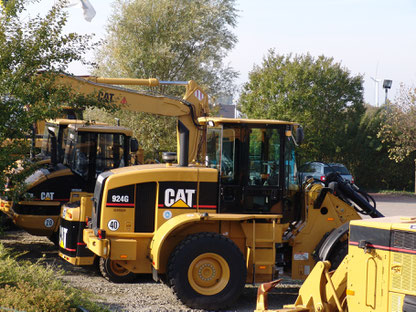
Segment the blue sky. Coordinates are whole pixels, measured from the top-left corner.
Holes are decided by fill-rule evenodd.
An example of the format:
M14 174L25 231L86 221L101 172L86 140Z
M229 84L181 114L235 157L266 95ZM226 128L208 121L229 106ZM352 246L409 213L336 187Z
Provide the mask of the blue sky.
M363 74L365 81L364 86L366 103L375 104L375 84L370 77L375 77L377 71L377 79L393 79L393 85L388 98L393 99L401 82L409 86L416 86L416 1L406 0L386 1L382 0L236 0L239 18L237 26L234 31L240 41L225 60L240 73L238 84L242 84L248 80L248 73L255 64L260 65L264 56L271 47L279 53L294 53L303 54L308 52L314 56L323 55L333 58L351 71L352 75ZM67 30L82 33L95 33L99 39L105 35L105 25L112 11L112 0L89 0L98 13L91 23L84 20L81 8L68 8L69 18ZM53 4L53 0L41 0L30 12L44 12ZM88 68L84 68L77 63L69 68L76 74L88 74ZM379 91L380 104L384 102L384 92L380 82ZM193 77L184 77L185 80Z

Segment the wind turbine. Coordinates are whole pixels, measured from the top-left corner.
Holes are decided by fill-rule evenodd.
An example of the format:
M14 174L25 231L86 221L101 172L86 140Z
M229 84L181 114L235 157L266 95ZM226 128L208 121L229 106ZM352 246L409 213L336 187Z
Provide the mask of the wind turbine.
M377 60L376 68L376 72L374 77L370 77L375 83L375 106L378 107L379 107L379 84L381 81L382 80L377 78L379 63Z
M381 79L377 79L376 77L374 78L375 77L370 77L375 83L375 106L378 107L379 107L379 84L381 81Z

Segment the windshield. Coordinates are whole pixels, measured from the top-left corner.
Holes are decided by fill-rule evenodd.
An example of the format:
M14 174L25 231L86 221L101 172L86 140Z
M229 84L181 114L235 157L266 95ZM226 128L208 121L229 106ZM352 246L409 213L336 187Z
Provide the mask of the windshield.
M342 175L350 175L350 174L346 167L345 167L341 165L328 165L331 167L325 167L324 169L324 173L327 174L331 172L338 172Z
M81 176L87 178L90 173L94 177L103 172L111 169L125 166L125 149L126 139L123 134L95 133L87 132L78 132L71 130L68 136L68 141L66 146L64 163Z
M297 169L295 155L295 143L294 143L292 138L288 137L287 138L285 152L285 168L286 172L285 176L286 178L285 184L286 182L286 189L289 190L293 190L297 191L299 188L298 174Z

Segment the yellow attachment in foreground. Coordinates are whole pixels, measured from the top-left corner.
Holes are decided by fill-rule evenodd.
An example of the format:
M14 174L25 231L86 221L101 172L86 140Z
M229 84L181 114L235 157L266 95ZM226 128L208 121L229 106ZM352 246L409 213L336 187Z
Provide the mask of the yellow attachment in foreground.
M203 253L193 260L188 270L188 280L191 286L197 293L208 296L217 294L225 288L230 278L230 269L224 258L217 254L213 253Z

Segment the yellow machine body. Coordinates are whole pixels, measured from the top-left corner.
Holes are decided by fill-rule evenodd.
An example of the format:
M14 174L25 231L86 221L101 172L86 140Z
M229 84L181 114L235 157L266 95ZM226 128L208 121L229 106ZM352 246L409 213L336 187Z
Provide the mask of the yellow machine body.
M334 272L330 272L330 262L319 262L315 267L300 289L298 298L295 303L277 311L283 312L310 311L330 312L334 311L399 312L416 311L416 276L414 271L416 266L416 217L401 217L397 216L382 218L351 221L348 254L340 265ZM261 290L259 293L256 311L268 311L266 298L269 287L265 294Z
M82 232L85 227L87 218L91 216L92 210L92 193L87 193L73 192L71 195L71 201L62 206L60 218L59 237L59 256L74 265L92 265L96 257L92 252L86 249L80 238L80 235L82 238ZM67 231L71 231L71 235L68 235ZM84 207L81 210L80 207Z
M281 215L218 214L216 205L218 174L217 170L203 167L193 166L186 167L158 165L144 165L135 167L113 170L107 181L102 197L103 207L101 217L102 229L106 234L105 238L97 238L92 230L84 230L84 241L89 249L99 256L116 261L122 266L135 273L151 273L153 268L160 274L166 273L167 261L174 248L188 235L201 232L215 232L223 235L232 240L245 256L248 271L247 282L270 280L274 274L275 244L282 242L282 235L289 225L280 223ZM143 206L143 202L133 201L139 191L133 186L149 184L153 184L154 188L152 192L153 199L149 206ZM138 227L134 222L144 217L137 214L136 206L141 205L142 210L150 211L151 216L146 216L147 224L142 225L148 230L137 233ZM129 196L128 201L118 202L111 201L120 196ZM132 191L131 195L125 195L130 186Z
M321 184L308 184L304 189L303 196L304 206L309 208L302 210L305 214L303 218L286 238L292 247L292 279L306 279L315 265L316 261L313 257L313 253L317 245L324 235L339 227L350 220L356 220L361 218L354 208L343 201L332 193L328 193L318 209L314 208L314 204L323 187ZM343 239L347 240L347 236Z

